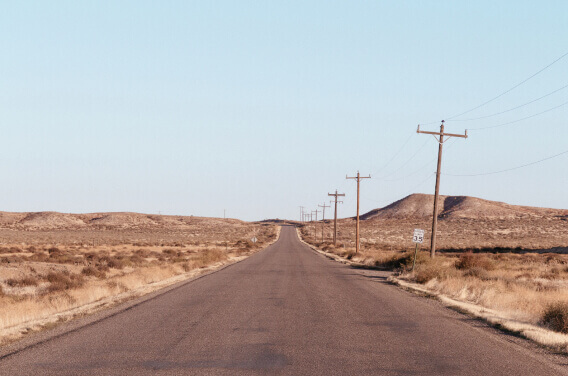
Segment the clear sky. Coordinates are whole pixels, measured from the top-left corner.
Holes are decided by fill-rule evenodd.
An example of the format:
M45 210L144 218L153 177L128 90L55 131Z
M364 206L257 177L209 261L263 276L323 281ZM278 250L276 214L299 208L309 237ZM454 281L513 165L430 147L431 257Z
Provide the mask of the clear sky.
M469 128L469 139L454 139L445 143L441 194L471 196L517 204L568 209L568 154L509 172L476 176L451 176L458 174L483 174L528 164L568 150L568 88L568 56L555 61L568 52L568 1L138 1L3 1L0 14L0 175L0 210L80 212L121 211L222 217L225 208L228 217L252 220L276 217L298 219L301 204L309 211L330 200L327 193L336 189L347 194L339 216L355 215L355 182L344 177L359 172L373 176L361 183L361 211L382 207L413 192L433 193L437 148L434 137L416 133L417 123L425 130L438 130L441 119L447 119L446 131L460 133ZM506 92L553 62L557 62L516 88L472 112L452 118Z

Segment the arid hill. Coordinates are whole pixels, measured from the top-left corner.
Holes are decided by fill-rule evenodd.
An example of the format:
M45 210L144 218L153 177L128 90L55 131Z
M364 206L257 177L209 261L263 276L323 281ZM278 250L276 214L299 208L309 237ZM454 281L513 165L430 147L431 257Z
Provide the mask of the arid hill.
M466 196L440 196L438 214L439 218L446 219L515 219L532 218L555 217L566 217L568 214L568 210L539 208L533 207L512 205L500 202L486 200L478 198ZM372 210L362 215L361 219L365 220L380 219L403 219L431 217L433 208L434 196L425 194L412 194L383 208Z
M159 230L163 229L176 230L190 229L200 224L214 225L221 222L225 225L229 223L245 223L239 220L197 217L189 216L156 215L126 212L97 213L81 214L73 214L54 212L40 212L22 213L0 212L0 229L29 230L39 231L46 230L98 230L102 229L115 230L134 230L138 229L151 230Z

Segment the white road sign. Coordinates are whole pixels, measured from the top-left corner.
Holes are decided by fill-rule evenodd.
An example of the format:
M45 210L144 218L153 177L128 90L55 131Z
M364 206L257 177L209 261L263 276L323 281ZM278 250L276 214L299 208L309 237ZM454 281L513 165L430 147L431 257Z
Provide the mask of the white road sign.
M254 237L250 240L254 243L258 242L257 241L257 239L258 238Z
M424 230L420 229L414 229L413 240L414 243L423 243L424 237Z

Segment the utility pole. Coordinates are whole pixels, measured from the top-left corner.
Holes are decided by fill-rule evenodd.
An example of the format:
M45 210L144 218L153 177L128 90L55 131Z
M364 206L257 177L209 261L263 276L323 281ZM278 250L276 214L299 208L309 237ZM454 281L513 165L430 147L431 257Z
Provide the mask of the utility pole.
M300 215L301 221L303 221L304 217L304 208L303 206L299 206L300 210L301 217Z
M356 255L359 251L360 245L360 236L359 234L360 230L359 219L360 197L360 183L361 179L370 178L372 177L370 176L364 177L360 176L359 170L356 177L350 177L346 176L346 179L356 179L357 183L357 207L356 228Z
M334 247L337 246L337 206L338 202L343 204L343 201L338 201L338 196L345 196L345 194L339 194L336 189L335 193L333 194L328 193L328 196L334 196L335 200L334 199L335 204L334 217L334 236L333 234Z
M312 211L312 213L315 213L314 231L314 244L317 240L317 216L318 212L321 212L318 210L314 210L316 211Z
M431 258L435 258L436 244L437 224L438 212L438 208L439 188L440 180L441 166L443 143L452 137L468 138L466 130L464 135L456 134L444 133L444 120L442 120L440 127L440 132L420 131L420 125L418 125L417 133L429 134L434 136L439 144L437 167L436 176L435 192L433 214L432 230L431 239L431 248L430 252ZM444 140L444 136L448 137ZM437 135L440 138L436 138Z
M331 206L327 205L324 203L323 205L319 205L318 203L318 207L322 207L322 244L324 241L324 236L325 218L325 209L330 207Z

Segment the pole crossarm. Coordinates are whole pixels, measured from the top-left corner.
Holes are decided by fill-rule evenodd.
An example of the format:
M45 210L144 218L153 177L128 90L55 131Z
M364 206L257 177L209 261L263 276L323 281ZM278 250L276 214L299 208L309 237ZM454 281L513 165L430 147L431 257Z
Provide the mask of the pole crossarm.
M420 125L418 125L417 132L417 133L428 134L436 136L447 137L446 140L441 139L441 140L436 139L441 143L446 142L449 138L453 137L468 138L467 131L466 129L464 135L460 134L444 133L442 130L442 132L422 131L420 129ZM443 120L442 123L444 122Z
M322 208L322 218L323 216L322 220L325 220L325 209L331 207L330 205L326 205L325 203L322 205L317 204L319 205L317 206Z

